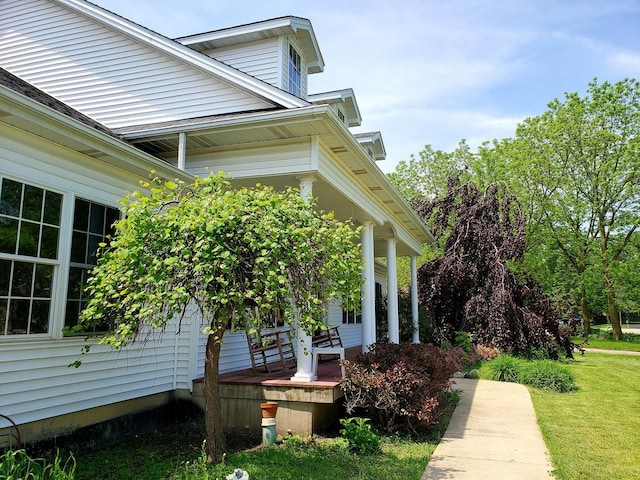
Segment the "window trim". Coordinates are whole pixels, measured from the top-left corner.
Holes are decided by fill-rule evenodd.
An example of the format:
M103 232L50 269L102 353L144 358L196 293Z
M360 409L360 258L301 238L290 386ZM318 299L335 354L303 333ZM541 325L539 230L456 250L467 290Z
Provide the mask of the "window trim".
M59 289L59 277L63 261L66 254L63 241L65 226L65 201L67 193L37 180L27 179L17 175L0 172L0 183L4 179L23 184L21 204L23 200L24 185L41 189L45 192L55 193L61 196L59 225L55 225L45 222L42 218L37 222L22 217L22 211L18 216L7 215L12 218L17 218L20 223L24 220L33 223L37 223L40 227L40 233L42 233L42 226L54 226L58 228L56 258L39 257L40 244L36 256L32 256L16 253L0 252L0 259L12 262L26 263L36 265L47 265L53 267L50 291L48 320L47 325L47 332L39 333L0 334L0 342L19 341L56 338L55 332L57 328L56 319L57 319L56 308L60 302ZM18 297L23 299L27 298L31 300L45 298L41 297L29 296L31 297ZM13 296L10 291L6 297L10 298Z
M287 58L287 66L288 80L287 91L292 94L301 97L302 95L302 84L303 86L302 76L303 66L302 57L292 42L289 42L289 46ZM292 67L297 76L297 83L292 76Z

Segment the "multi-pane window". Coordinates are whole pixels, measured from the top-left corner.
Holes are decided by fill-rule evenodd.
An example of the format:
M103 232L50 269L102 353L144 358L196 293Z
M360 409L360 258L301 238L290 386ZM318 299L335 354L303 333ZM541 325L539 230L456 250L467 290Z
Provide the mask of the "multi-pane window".
M75 203L70 263L65 323L65 327L71 327L77 324L80 311L87 305L83 290L91 270L97 263L96 254L100 243L107 242L107 237L113 233L113 225L120 215L118 209L77 198Z
M289 47L289 86L288 91L292 94L297 96L301 96L301 78L302 64L300 56L291 44Z
M343 309L342 314L342 324L358 324L362 323L362 317L360 313L356 314L356 309L352 305L348 305L346 309Z
M62 202L62 195L45 189L5 178L0 180L0 335L48 334L54 270L57 264Z

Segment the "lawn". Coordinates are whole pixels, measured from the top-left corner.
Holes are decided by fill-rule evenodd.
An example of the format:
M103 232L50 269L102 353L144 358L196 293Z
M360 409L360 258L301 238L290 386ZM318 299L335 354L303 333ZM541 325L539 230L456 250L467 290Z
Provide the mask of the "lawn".
M436 445L438 440L418 442L388 438L382 441L382 453L378 455L356 455L348 452L345 441L339 438L324 438L311 441L303 441L297 438L269 447L257 447L229 454L224 464L205 467L200 463L200 448L197 444L203 437L185 436L183 432L183 445L166 448L154 436L144 436L120 446L77 457L76 480L142 480L146 479L161 480L206 480L223 479L237 468L246 469L251 479L270 480L305 479L330 480L341 478L363 479L382 478L402 478L419 480ZM165 436L166 432L157 432L156 435Z
M382 437L381 453L376 455L359 455L349 452L347 442L339 437L319 437L313 440L290 437L283 442L269 447L260 447L260 438L245 436L235 436L231 438L230 452L224 464L205 467L200 460L204 432L201 425L190 424L178 425L146 435L142 435L126 443L77 457L76 480L212 480L223 479L237 468L242 468L248 472L251 479L270 480L304 479L315 480L396 478L420 480L431 455L445 430L453 410L453 405L439 424L420 441L399 437Z
M603 325L603 328L593 327L593 333L589 335L588 344L584 345L585 348L616 350L640 351L640 335L625 332L623 328L623 341L617 341L613 339L613 335L609 327ZM581 337L574 337L573 341L580 344L584 339Z
M555 473L560 480L588 479L592 480L640 478L640 356L588 353L583 356L577 356L575 361L568 363L568 367L575 376L579 387L578 391L567 393L554 393L530 389L539 424L556 468Z

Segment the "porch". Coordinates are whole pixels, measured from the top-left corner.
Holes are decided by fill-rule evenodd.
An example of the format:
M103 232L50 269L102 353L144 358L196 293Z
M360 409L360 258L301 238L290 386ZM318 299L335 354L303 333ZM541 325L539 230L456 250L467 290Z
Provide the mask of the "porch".
M251 369L243 370L221 374L219 379L222 405L223 424L226 431L247 431L258 434L261 430L261 416L260 403L267 401L277 401L279 405L276 417L276 427L278 436L284 436L290 431L296 435L306 436L325 430L338 420L340 409L340 402L344 395L339 385L342 376L339 358L323 359L318 363L317 380L309 382L298 382L290 380L296 369L282 369L268 373L256 373ZM204 409L204 378L194 379L192 396L194 401ZM361 346L345 348L346 359L353 360L362 350Z

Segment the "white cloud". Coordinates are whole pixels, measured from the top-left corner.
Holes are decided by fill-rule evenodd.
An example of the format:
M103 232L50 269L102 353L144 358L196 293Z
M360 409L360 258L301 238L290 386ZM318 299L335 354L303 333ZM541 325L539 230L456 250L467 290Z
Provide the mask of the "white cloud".
M620 52L614 52L608 59L610 68L624 76L640 76L640 52L622 51Z

